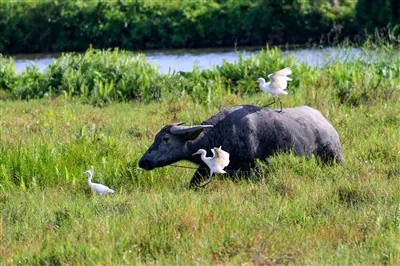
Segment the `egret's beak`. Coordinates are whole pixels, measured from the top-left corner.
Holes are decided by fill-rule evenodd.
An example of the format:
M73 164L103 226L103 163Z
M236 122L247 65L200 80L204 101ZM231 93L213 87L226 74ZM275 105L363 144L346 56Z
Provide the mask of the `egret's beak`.
M258 83L261 81L257 80L254 82Z
M192 156L199 154L201 153L197 152L195 153L193 153Z

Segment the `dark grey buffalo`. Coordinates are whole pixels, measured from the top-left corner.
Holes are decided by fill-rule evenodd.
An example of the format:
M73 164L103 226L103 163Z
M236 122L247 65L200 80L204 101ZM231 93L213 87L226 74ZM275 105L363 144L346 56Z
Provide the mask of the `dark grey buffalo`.
M295 154L308 157L313 154L320 157L323 162L341 162L343 158L340 140L334 127L324 118L320 112L307 106L283 109L282 114L272 110L255 106L243 105L228 108L211 117L200 124L195 126L183 126L179 123L165 126L156 136L154 142L139 161L139 167L149 170L169 165L181 160L187 160L200 165L191 181L191 185L197 185L202 180L209 176L209 172L199 156L191 156L200 148L210 151L211 148L222 146L222 149L230 153L230 163L225 169L230 173L241 172L247 172L254 167L256 158L265 159L278 151L286 151L293 150Z

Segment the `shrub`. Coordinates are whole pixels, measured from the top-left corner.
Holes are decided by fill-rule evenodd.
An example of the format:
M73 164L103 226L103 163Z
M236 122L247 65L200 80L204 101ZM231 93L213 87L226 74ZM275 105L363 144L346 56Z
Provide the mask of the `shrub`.
M70 97L77 96L82 96L98 103L110 101L127 100L137 99L142 100L150 100L160 98L161 88L158 84L159 73L156 67L145 61L145 56L142 54L135 54L126 51L114 50L105 50L101 51L90 48L83 54L65 54L48 67L45 74L48 84L46 92L50 93L55 96L64 93Z

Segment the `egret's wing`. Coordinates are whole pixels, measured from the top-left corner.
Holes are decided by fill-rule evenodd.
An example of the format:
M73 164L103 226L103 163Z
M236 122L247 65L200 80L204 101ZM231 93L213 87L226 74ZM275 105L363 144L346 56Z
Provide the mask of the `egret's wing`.
M287 87L287 81L292 79L286 76L289 75L292 73L292 72L290 68L289 67L284 69L283 69L276 72L272 74L268 75L268 76L271 80L270 86L275 89L280 89L285 90Z
M275 89L279 89L284 90L287 88L287 77L283 76L277 76L273 75L270 77L271 81L270 86Z
M288 66L287 68L280 70L274 73L272 74L274 75L279 76L283 76L287 77L285 76L292 74L292 72L290 68Z
M286 76L292 74L292 72L290 68L289 67L284 69L283 69L275 72L268 75L268 78L271 78L273 76Z
M215 153L214 149L211 149L211 151L213 155L212 159L216 157L216 153Z
M93 183L93 187L96 191L104 193L102 192L105 192L111 190L113 190L104 185L96 183Z
M224 151L220 148L219 148L216 147L211 150L215 151L215 160L217 165L222 166L222 169L228 165L230 161L229 159L229 155L230 156L228 152Z

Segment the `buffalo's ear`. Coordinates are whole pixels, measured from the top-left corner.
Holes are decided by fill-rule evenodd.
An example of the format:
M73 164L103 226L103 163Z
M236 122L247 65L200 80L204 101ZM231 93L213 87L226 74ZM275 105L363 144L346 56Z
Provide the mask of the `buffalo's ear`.
M200 129L200 130L189 133L183 134L182 137L187 141L191 140L195 140L200 134L204 132L204 129Z
M170 132L174 135L178 135L184 138L186 141L195 139L207 128L213 127L213 125L204 125L186 126L174 125L170 128Z

